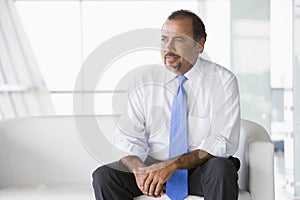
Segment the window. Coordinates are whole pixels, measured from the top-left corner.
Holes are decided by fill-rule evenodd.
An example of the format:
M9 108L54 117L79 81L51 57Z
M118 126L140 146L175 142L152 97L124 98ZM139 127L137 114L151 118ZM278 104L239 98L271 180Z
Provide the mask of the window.
M156 28L160 29L164 21L172 11L180 9L187 9L197 13L198 4L196 0L185 1L181 0L179 1L142 1L16 1L16 5L20 15L21 19L37 60L56 109L57 114L71 114L73 111L73 94L81 91L75 91L75 83L77 78L82 78L84 83L84 77L78 77L82 64L95 49L104 42L112 37L130 30L142 28ZM121 78L129 71L139 66L147 64L160 62L160 56L158 51L152 50L143 50L129 53L112 63L109 69L103 77L102 83L95 93L91 91L83 91L82 96L83 114L85 112L84 100L94 94L95 112L99 114L109 114L112 110L111 101L114 89L112 86L116 85Z

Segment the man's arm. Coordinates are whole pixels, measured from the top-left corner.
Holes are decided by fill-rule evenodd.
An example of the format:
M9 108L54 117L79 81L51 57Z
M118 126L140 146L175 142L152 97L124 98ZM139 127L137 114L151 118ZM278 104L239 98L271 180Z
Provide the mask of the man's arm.
M189 169L194 168L200 166L204 163L209 159L213 157L215 157L214 156L202 150L198 149L199 150L195 150L186 154L184 154L175 158L174 163L176 167L176 170L181 169Z
M130 155L130 156L123 157L120 161L123 165L125 165L130 171L134 173L136 180L136 182L140 190L143 191L143 187L145 179L147 178L148 174L140 172L139 169L147 166L141 161L139 157Z
M125 157L124 157L120 160L122 164L126 166L130 171L134 173L139 167L145 167L146 165L136 156L127 156Z

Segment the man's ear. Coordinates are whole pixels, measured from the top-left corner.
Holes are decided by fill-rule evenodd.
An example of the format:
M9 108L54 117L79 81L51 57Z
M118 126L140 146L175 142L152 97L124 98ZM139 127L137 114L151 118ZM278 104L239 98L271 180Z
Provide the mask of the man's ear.
M206 42L205 38L201 38L198 43L197 48L197 50L199 54L203 52L205 43Z

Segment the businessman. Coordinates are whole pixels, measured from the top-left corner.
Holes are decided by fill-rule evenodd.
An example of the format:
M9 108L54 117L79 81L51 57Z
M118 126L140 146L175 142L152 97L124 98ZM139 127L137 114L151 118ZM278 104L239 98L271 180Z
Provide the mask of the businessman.
M117 200L132 199L143 194L154 197L166 195L173 200L182 200L189 195L204 196L205 200L237 200L238 196L237 172L239 168L239 160L233 156L238 147L240 126L240 113L238 84L235 75L230 71L215 63L199 58L199 56L203 51L207 36L203 22L196 14L186 10L179 10L172 13L163 24L161 32L161 55L164 66L154 66L135 79L130 86L128 98L128 107L120 120L120 124L113 136L115 146L123 151L117 162L99 167L93 174L93 185L96 199Z

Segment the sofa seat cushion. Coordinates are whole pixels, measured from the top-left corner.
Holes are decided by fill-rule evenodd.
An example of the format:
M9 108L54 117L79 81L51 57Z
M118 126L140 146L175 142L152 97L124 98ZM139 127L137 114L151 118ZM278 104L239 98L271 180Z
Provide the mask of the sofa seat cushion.
M22 186L17 187L15 186L12 187L0 188L0 199L3 200L95 200L93 192L92 186L88 185L66 185L68 184L63 185L47 186L43 184L38 185Z
M242 200L249 200L251 199L250 196L249 192L248 192L244 190L240 190L239 193L239 198L237 199ZM204 197L201 197L190 195L184 200L204 200ZM141 196L134 199L137 200L158 200L158 198L154 198L145 196ZM159 200L169 200L169 199L167 195L163 195Z
M63 185L47 186L43 184L26 186L15 187L17 186L12 187L0 188L0 199L3 200L95 200L94 196L92 186L88 185L66 185L68 184ZM250 196L248 192L240 189L239 196L239 200L250 200ZM153 198L145 196L141 196L134 199L137 200L159 200L158 198ZM184 200L204 200L204 198L190 195ZM160 198L160 200L168 200L170 199L165 195Z

